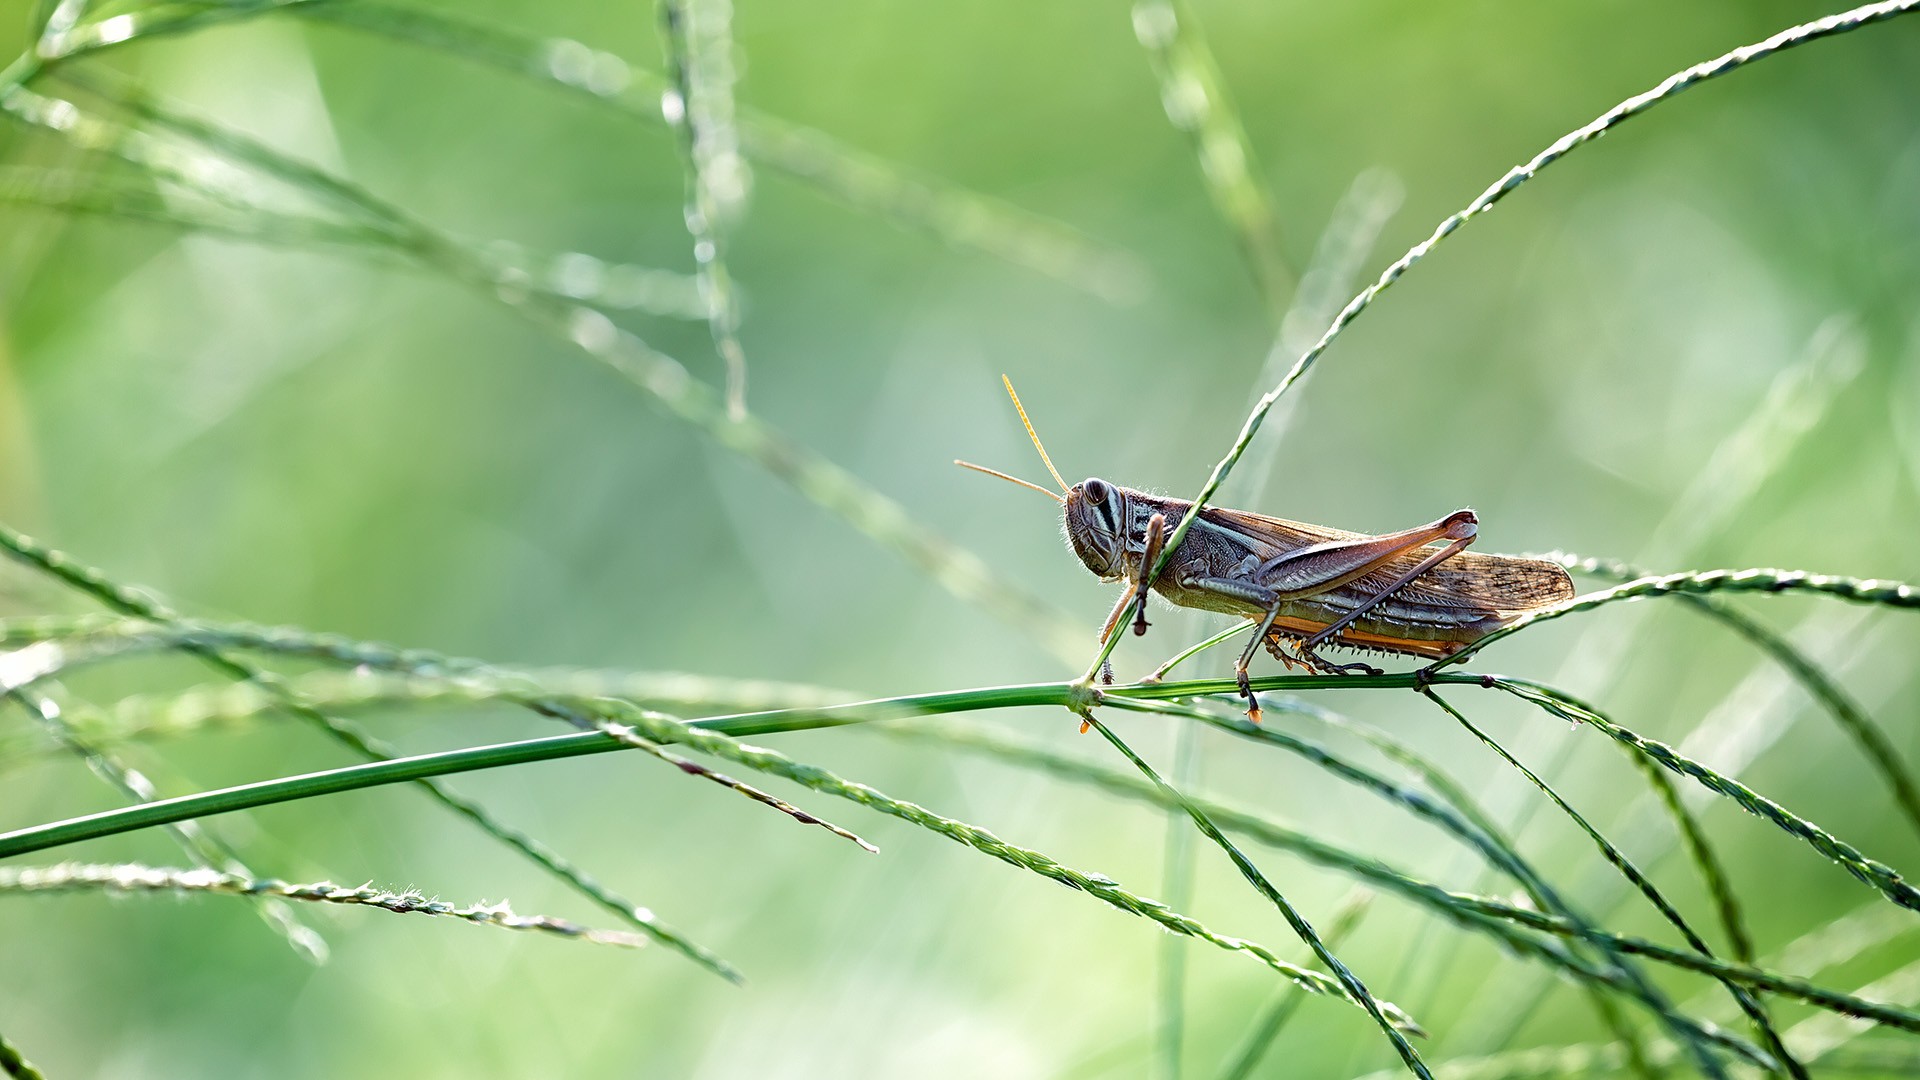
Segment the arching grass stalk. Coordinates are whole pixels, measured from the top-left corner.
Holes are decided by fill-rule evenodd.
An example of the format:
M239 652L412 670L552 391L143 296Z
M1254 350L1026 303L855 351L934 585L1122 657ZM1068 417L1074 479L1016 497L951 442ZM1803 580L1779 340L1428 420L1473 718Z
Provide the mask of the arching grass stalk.
M1686 807L1672 778L1647 756L1635 754L1633 761L1678 827L1683 845L1699 873L1713 902L1732 955L1742 963L1752 963L1755 956L1754 948L1736 892L1722 862L1712 847L1698 818Z
M1225 851L1243 877L1277 908L1293 930L1340 982L1350 999L1359 1003L1386 1035L1406 1066L1414 1075L1431 1080L1431 1074L1413 1046L1383 1011L1381 1006L1364 984L1328 947L1313 928L1257 868L1197 806L1163 780L1154 769L1098 719L1090 719L1093 728L1118 750L1157 788L1189 815L1198 829L1211 841Z
M1621 102L1590 122L1560 137L1530 160L1509 170L1463 209L1443 220L1433 233L1386 268L1376 281L1348 302L1314 345L1305 351L1274 388L1258 400L1226 454L1218 462L1189 509L1167 538L1164 551L1147 578L1157 579L1199 515L1246 450L1272 408L1339 336L1372 302L1446 238L1552 164L1623 123L1694 86L1780 52L1920 9L1920 0L1885 0L1788 28L1772 36L1672 74L1651 89ZM1089 670L1088 681L1110 655L1119 635L1112 635Z
M325 882L297 884L204 868L190 870L133 864L110 865L65 863L46 867L0 867L0 893L26 893L100 891L115 893L142 892L182 892L311 902L370 908L394 913L446 917L474 924L630 948L641 948L651 940L645 935L590 928L569 920L541 915L517 915L505 904L458 905L428 897L415 890L395 892L366 885L354 887Z
M1675 595L1700 595L1723 592L1776 594L1785 592L1806 591L1855 602L1906 608L1920 608L1920 588L1902 582L1766 568L1691 571L1638 579L1607 589L1581 595L1569 601L1527 614L1432 666L1436 669L1462 664L1493 643L1544 622L1620 602Z
M592 901L701 966L733 982L743 979L732 965L659 919L648 909L622 897L539 840L497 819L487 808L439 783L430 772L413 777L431 796L489 836L511 848ZM0 524L0 551L122 614L134 616L165 627L178 617L172 610L136 590L114 582L99 571ZM358 726L310 707L286 691L280 676L206 642L183 641L176 647L197 657L221 674L259 686L289 712L368 761L387 762L398 756ZM2 676L0 682L12 689L22 684ZM35 678L55 674L46 670ZM45 647L45 641L28 649Z
M1897 905L1920 911L1920 891L1905 882L1899 873L1769 799L1661 743L1640 736L1560 692L1529 680L1492 676L1486 685L1515 695L1573 723L1592 726L1629 749L1643 754L1671 771L1689 778L1803 841Z
M1767 654L1804 688L1859 747L1871 766L1884 778L1909 826L1920 837L1920 784L1883 731L1841 685L1801 650L1772 628L1716 597L1685 593L1680 598L1689 606L1725 626ZM1559 563L1571 572L1625 581L1651 576L1640 569L1622 561L1584 557L1563 552L1534 556Z
M1543 780L1428 686L1420 691L1511 767L1518 771L1596 845L1604 859L1628 881L1684 939L1695 951L1710 957L1714 954L1708 944L1634 863ZM1808 1080L1805 1068L1789 1054L1766 1010L1758 1000L1742 986L1730 979L1722 981L1742 1012L1746 1014L1765 1044L1787 1073L1799 1080Z

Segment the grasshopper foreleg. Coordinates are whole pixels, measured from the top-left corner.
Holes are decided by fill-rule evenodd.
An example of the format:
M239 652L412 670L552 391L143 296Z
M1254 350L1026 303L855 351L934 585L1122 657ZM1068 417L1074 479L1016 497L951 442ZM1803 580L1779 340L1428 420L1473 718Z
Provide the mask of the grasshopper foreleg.
M1144 636L1149 626L1145 615L1147 595L1151 585L1155 566L1158 562L1164 545L1166 530L1166 519L1164 514L1154 513L1150 518L1146 528L1144 551L1140 567L1138 584L1132 595L1137 606L1133 628L1135 636Z

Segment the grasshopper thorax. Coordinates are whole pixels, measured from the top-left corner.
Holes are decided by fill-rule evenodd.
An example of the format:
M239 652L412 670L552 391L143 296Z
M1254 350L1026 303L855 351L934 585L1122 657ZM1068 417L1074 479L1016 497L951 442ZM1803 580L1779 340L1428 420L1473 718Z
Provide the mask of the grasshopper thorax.
M1063 504L1064 527L1070 546L1086 567L1105 581L1130 575L1132 562L1144 546L1143 526L1134 521L1136 499L1141 494L1093 477L1068 488Z

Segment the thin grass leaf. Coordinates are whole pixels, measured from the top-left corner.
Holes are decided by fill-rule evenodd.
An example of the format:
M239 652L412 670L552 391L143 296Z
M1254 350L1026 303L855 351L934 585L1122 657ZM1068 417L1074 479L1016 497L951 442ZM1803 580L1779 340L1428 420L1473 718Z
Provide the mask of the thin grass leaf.
M0 201L70 214L118 218L248 241L265 246L324 250L342 248L363 250L387 245L384 235L349 223L196 197L192 206L183 206L181 198L164 199L150 185L130 183L127 178L21 166L0 168Z
M1616 869L1697 952L1710 957L1714 955L1710 947L1638 867L1539 776L1429 687L1421 692L1512 768L1519 772L1596 845L1605 860ZM1752 1023L1769 1051L1796 1080L1807 1080L1805 1068L1787 1052L1778 1032L1761 1003L1735 981L1722 980L1733 998ZM1744 962L1750 961L1750 955L1737 957Z
M1257 175L1258 168L1253 149L1226 87L1224 77L1194 17L1183 0L1137 0L1131 14L1135 37L1147 52L1159 85L1162 108L1170 122L1190 139L1210 201L1233 234L1264 306L1276 323L1285 316L1286 300L1294 284L1281 250L1277 212Z
M1685 594L1681 598L1691 607L1718 621L1762 650L1803 687L1853 741L1889 787L1900 810L1915 834L1920 836L1920 783L1880 727L1828 672L1779 633L1739 609L1715 597ZM1581 557L1560 551L1537 557L1557 562L1572 572L1626 582L1649 575L1622 561Z
M92 636L109 632L112 628L130 622L124 616L108 613L90 613L81 615L44 615L10 616L0 619L0 646L10 646L66 637Z
M430 898L415 890L395 892L370 886L350 887L327 882L295 884L206 868L192 869L161 868L137 864L91 864L67 863L44 867L0 867L0 893L34 893L86 891L203 893L366 907L395 913L447 917L474 924L630 948L644 947L650 939L644 935L586 927L572 921L548 916L516 915L506 903L462 906Z
M69 723L57 702L39 693L15 690L7 695L44 726L63 751L79 757L96 776L135 802L150 802L160 797L157 789L147 777L88 741ZM256 877L235 849L199 822L185 821L166 827L185 854L202 868L216 871L229 870L244 877ZM305 958L315 963L324 963L330 950L320 933L302 923L282 904L266 898L252 906L261 919Z
M1131 304L1148 291L1152 275L1140 258L1059 222L852 148L824 133L745 107L736 115L741 153L859 212L873 214L956 247L973 248L1117 304ZM406 6L338 0L264 0L260 2L166 5L128 15L105 36L88 26L48 52L47 64L60 64L110 48L275 13L383 37L501 71L578 96L648 125L665 126L662 104L669 83L658 74L634 66L615 55L571 39L537 37L456 14Z
M737 984L743 978L729 963L658 919L651 911L618 895L540 841L500 821L482 805L423 775L418 782L437 801L582 894L701 966ZM0 551L118 612L159 623L171 622L177 615L142 592L114 582L102 573L0 524ZM305 705L287 691L277 676L250 662L202 644L183 644L181 648L205 661L213 669L241 681L254 683L280 700L283 708L364 759L386 763L397 755L356 725Z
M1196 805L1168 784L1141 758L1102 722L1089 716L1090 724L1151 782L1168 796L1190 816L1198 829L1226 853L1243 876L1278 909L1294 931L1341 983L1349 998L1362 1006L1386 1035L1411 1073L1431 1080L1431 1074L1409 1041L1358 977L1338 959L1313 928L1255 866Z
M1157 579L1201 512L1244 453L1273 406L1301 378L1347 326L1379 296L1444 239L1550 165L1630 119L1692 87L1782 51L1920 9L1920 0L1887 0L1794 26L1768 38L1675 73L1653 88L1620 103L1587 124L1565 134L1527 162L1510 170L1463 209L1443 221L1428 238L1410 249L1344 307L1315 344L1302 353L1278 384L1257 402L1225 456L1220 459L1186 513L1166 539L1165 549L1147 579ZM1089 671L1095 670L1106 660L1119 635L1112 636Z
M1594 727L1631 750L1643 753L1669 770L1688 777L1801 840L1894 903L1913 910L1920 910L1920 891L1905 882L1896 870L1866 855L1771 800L1656 741L1645 738L1610 721L1601 714L1555 690L1520 679L1491 677L1490 685L1536 704L1550 713L1574 723L1584 723Z
M1674 783L1654 762L1640 754L1632 759L1658 795L1665 809L1677 824L1688 856L1704 881L1735 961L1752 966L1756 957L1738 898L1730 879L1697 818L1685 806ZM1748 1015L1763 1043L1795 1080L1808 1080L1807 1070L1785 1044L1764 1005L1755 997L1729 983L1739 1008Z

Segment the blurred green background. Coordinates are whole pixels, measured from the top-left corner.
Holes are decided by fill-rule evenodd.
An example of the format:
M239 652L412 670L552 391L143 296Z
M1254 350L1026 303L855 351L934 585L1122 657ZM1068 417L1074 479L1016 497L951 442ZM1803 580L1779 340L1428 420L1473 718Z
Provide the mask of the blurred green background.
M861 697L1068 678L1075 664L963 598L516 311L429 273L15 203L0 205L0 516L197 616L292 624L497 661L802 681ZM1228 492L1250 510L1384 532L1474 506L1486 551L1567 550L1675 569L1759 565L1920 580L1920 361L1913 298L1920 295L1920 21L1900 20L1779 56L1688 93L1559 164L1439 250L1345 334L1260 438ZM457 777L467 791L747 971L737 989L658 947L637 954L356 911L301 912L328 937L331 962L307 964L235 901L0 897L0 1029L54 1076L314 1076L372 1067L413 1076L1136 1076L1154 1067L1164 935L1138 920L893 820L770 785L880 844L876 858L631 754ZM887 162L1070 225L1106 255L1104 288L1015 265L749 160L751 197L727 230L755 415L893 499L930 528L1093 632L1112 598L1061 546L1056 509L948 462L959 456L1045 479L997 378L1010 374L1062 471L1191 497L1261 391L1274 324L1122 4L734 3L738 105L816 129ZM1277 264L1302 274L1344 199L1385 221L1339 301L1517 161L1672 71L1829 10L1812 4L1195 4L1189 10L1212 47L1276 216ZM671 132L495 70L327 23L274 14L75 60L346 177L459 237L690 274L681 155ZM1547 679L1731 773L1896 867L1920 866L1920 844L1854 746L1762 657L1679 605L1661 602L1560 621L1488 652L1483 667ZM408 788L388 788L216 821L256 867L289 880L372 881L604 923L604 916ZM849 729L768 739L796 756L1160 896L1165 815L997 763ZM1379 901L1341 949L1354 970L1433 1029L1432 1060L1605 1038L1580 994L1396 901ZM1422 824L1296 760L1211 733L1200 738L1197 783L1457 889L1482 887L1475 861ZM1550 875L1611 927L1658 935L1657 918L1623 897L1594 851L1513 772L1410 694L1341 693L1322 700L1411 741L1483 798ZM1455 696L1707 922L1706 901L1637 774L1604 740L1483 694ZM1743 604L1834 668L1908 759L1920 758L1913 617L1785 596ZM1702 804L1765 955L1877 898L1790 839L1723 804ZM244 730L136 747L127 756L170 794L328 767L349 759L307 731L270 719ZM1245 958L1187 947L1186 1073L1213 1076L1277 982ZM446 9L662 69L653 4L489 3ZM1285 1033L1262 1076L1346 1076L1394 1063L1363 1013L1315 998ZM0 762L0 829L119 805L69 757ZM1200 847L1192 912L1213 927L1300 954L1284 924L1212 847ZM390 710L369 723L410 751L549 733L526 713ZM0 163L126 185L127 168L7 119ZM618 321L716 387L723 374L704 322L622 313ZM91 701L212 680L184 659L91 672L66 688ZM1254 856L1311 919L1330 918L1349 883L1292 857ZM1115 661L1132 678L1214 624L1165 610ZM1114 764L1063 712L1030 710L986 720ZM14 567L0 572L5 614L86 610L81 602ZM178 865L181 854L153 832L52 856ZM1857 986L1916 959L1920 941L1894 936L1835 979ZM1117 730L1169 768L1175 729L1123 716ZM27 49L28 4L0 3L0 54ZM1308 718L1274 717L1350 747Z

